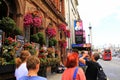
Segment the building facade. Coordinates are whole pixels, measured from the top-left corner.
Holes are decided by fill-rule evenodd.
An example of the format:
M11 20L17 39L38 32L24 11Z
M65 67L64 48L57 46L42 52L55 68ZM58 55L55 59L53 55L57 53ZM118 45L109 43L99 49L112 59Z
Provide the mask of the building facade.
M62 59L65 54L65 52L66 48L65 48L61 46L60 47L59 41L64 40L66 40L66 36L64 32L65 31L60 30L59 27L64 24L64 27L66 27L67 23L66 25L65 16L65 5L64 0L3 0L2 2L1 0L2 6L0 4L0 13L1 11L0 19L2 19L4 17L10 17L15 20L15 21L17 25L23 33L22 37L23 36L25 37L25 41L30 41L30 36L39 32L43 32L45 34L46 40L46 42L45 40L47 47L48 45L48 41L49 39L46 33L46 30L49 26L55 28L56 32L56 33L54 37L58 42L56 46L54 47L61 51L61 58L62 56ZM25 16L30 13L34 14L38 14L38 15L41 19L41 24L40 26L36 28L37 27L30 28L32 27L27 27L23 24L25 24Z
M80 16L78 12L77 5L78 7L78 0L65 0L65 5L66 3L65 8L65 14L67 25L68 23L67 27L70 31L70 33L71 37L69 38L67 38L68 44L67 48L70 49L71 49L71 44L75 44L75 38L74 25L74 20L80 20Z

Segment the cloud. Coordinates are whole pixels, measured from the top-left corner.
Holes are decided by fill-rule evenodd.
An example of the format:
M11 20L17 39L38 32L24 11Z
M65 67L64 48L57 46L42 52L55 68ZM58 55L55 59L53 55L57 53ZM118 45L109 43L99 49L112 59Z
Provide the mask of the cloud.
M111 32L110 30L113 30L114 29L113 26L117 28L117 24L115 24L119 22L117 22L112 24L113 21L110 23L107 21L111 21L111 19L114 19L116 22L117 20L120 21L120 0L78 0L79 3L78 10L80 14L80 16L83 21L83 26L86 31L86 35L87 33L86 38L89 33L89 28L88 30L89 24L90 22L92 27L94 28L92 28L93 32L92 30L93 34L93 40L92 38L94 45L99 45L108 43L112 43L115 44L113 43L119 44L120 42L119 42L120 40L117 35L113 35L114 34L120 34L120 33L112 31L114 32ZM104 21L105 19L106 24L102 24ZM107 26L112 27L111 29ZM109 31L108 32L108 29L110 29ZM107 28L105 28L103 27L107 27ZM117 31L120 29L116 30ZM114 36L114 38L112 37Z
M86 20L84 22L88 23L89 22L90 22L95 26L99 25L100 21L106 17L114 13L115 12L116 12L120 13L119 9L118 11L117 9L116 11L116 8L120 6L120 0L78 0L79 4L78 10L82 19L82 20ZM120 15L119 13L119 18L120 16Z

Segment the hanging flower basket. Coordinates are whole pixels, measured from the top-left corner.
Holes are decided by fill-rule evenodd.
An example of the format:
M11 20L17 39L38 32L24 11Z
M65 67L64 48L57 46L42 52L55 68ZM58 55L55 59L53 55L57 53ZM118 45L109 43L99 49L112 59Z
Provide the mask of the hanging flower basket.
M25 15L24 20L24 26L26 27L30 27L33 23L33 17L31 13L29 13Z
M22 33L22 31L17 27L15 22L12 18L8 17L3 17L0 21L0 29L6 33L5 35L6 37L13 36L14 37L16 35L21 35Z
M42 23L42 19L39 15L38 17L38 12L36 10L35 12L26 14L24 18L24 26L26 27L30 27L30 26L34 27L38 27L38 29L41 25Z
M60 31L64 31L65 33L66 29L66 25L63 23L59 25L59 29Z
M57 32L55 31L57 30L53 27L48 27L46 30L46 34L47 34L49 38L51 38L55 37Z
M70 38L70 30L66 30L65 35L66 33L66 37Z
M66 48L67 46L67 41L65 40L60 40L59 43L60 47Z
M57 40L53 38L52 37L49 41L49 47L56 46L57 42Z
M39 32L30 36L30 41L32 42L39 43L41 45L46 44L45 41L45 37L43 33L44 32Z

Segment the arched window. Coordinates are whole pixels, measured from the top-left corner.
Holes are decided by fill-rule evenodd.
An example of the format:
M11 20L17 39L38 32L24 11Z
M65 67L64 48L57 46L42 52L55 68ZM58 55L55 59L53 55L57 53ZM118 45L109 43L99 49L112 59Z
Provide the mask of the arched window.
M7 16L8 12L8 8L7 4L3 1L1 1L0 8L0 21L3 17L7 17L8 15Z

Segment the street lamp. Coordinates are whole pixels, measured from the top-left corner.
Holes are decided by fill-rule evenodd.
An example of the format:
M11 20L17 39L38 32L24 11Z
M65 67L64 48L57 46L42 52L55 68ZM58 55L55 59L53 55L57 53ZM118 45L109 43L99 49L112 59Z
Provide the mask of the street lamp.
M91 53L92 49L92 28L90 23L89 26L89 34L90 38L89 36L91 47L89 56L90 55L91 57L92 51Z

